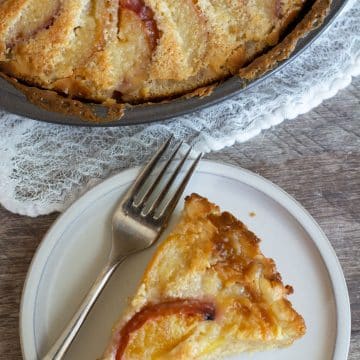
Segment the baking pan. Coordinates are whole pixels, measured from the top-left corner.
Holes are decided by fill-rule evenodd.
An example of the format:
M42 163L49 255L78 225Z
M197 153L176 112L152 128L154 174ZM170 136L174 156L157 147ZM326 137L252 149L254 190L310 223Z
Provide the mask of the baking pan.
M108 122L91 122L78 117L45 110L33 104L27 100L25 95L4 79L0 77L0 108L4 109L9 112L37 120L60 124L90 126L120 126L153 122L168 119L210 106L230 97L238 94L244 91L244 89L256 84L278 71L284 66L288 65L291 61L309 46L334 20L339 15L346 4L347 0L333 0L328 14L321 26L307 34L305 37L299 40L295 49L289 58L282 62L277 64L275 68L259 78L245 84L243 80L236 76L232 77L218 85L210 95L203 97L179 98L166 102L130 106L126 108L124 116L114 121ZM95 112L101 116L106 113L107 109L101 105L94 105Z

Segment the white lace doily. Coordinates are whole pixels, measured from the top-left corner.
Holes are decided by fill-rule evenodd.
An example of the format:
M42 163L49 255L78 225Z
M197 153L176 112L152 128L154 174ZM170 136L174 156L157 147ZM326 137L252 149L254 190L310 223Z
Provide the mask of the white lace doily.
M150 125L142 125L119 128L93 128L64 126L43 123L13 115L0 110L0 203L10 211L31 216L35 216L56 211L62 211L82 193L103 179L120 170L140 164L170 133L193 144L197 150L207 152L247 140L260 132L287 119L292 119L318 105L325 99L333 96L351 82L351 77L360 74L360 0L353 0L332 26L289 66L238 96L207 109L171 120Z

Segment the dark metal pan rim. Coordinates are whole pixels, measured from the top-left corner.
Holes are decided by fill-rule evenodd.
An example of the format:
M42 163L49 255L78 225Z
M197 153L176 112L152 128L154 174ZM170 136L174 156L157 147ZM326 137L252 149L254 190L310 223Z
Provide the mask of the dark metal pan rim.
M295 49L288 59L278 64L275 68L259 78L250 82L244 88L244 82L237 76L232 77L218 85L210 95L203 97L179 98L166 102L148 105L147 104L132 106L127 108L125 114L121 119L111 122L95 123L80 119L79 117L66 115L45 110L29 102L23 93L10 84L5 79L0 78L0 108L12 113L33 119L58 124L82 126L94 126L99 127L120 126L149 123L173 118L205 108L237 95L247 89L264 80L280 70L299 55L332 24L335 19L343 10L348 0L333 0L329 13L320 27L312 31L303 38L299 40ZM100 105L96 105L98 111L104 111L104 107Z

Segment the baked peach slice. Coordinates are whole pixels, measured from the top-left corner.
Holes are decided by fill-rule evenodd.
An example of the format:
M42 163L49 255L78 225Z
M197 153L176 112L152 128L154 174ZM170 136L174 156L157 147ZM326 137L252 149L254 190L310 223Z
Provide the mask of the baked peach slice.
M34 36L40 31L47 27L51 26L60 9L60 1L52 1L21 0L17 1L5 1L2 5L2 10L0 20L0 62L11 57L11 49L19 42L23 42Z
M57 79L71 76L74 68L90 54L95 42L95 25L92 15L93 10L91 1L42 1L39 7L39 1L28 1L27 7L23 8L22 16L29 12L26 17L28 23L20 22L16 32L11 38L7 38L7 48L10 48L10 61L1 64L10 74L31 82L49 85Z
M139 10L133 3L134 6L121 0L117 2L116 11L112 8L110 15L111 20L107 29L104 29L106 36L106 41L103 49L96 52L86 64L86 65L76 70L75 75L76 81L91 90L91 92L97 94L96 98L101 101L107 99L112 98L116 100L125 100L127 93L134 91L148 78L148 73L152 55L155 50L157 42L157 31L156 26L153 22L150 9Z
M204 17L192 0L175 1L171 0L147 0L147 2L154 10L156 23L161 34L157 48L155 52L150 70L150 80L184 80L196 74L204 65L203 61L207 50L208 30L205 18Z

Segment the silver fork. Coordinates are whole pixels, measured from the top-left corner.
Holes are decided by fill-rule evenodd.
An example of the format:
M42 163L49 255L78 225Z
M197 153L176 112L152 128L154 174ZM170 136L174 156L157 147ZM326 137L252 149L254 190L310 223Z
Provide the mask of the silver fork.
M61 360L66 353L84 321L113 273L126 257L149 247L156 241L167 226L170 217L178 201L203 154L200 154L194 161L175 192L167 202L165 201L170 189L174 183L191 151L191 147L179 162L175 169L158 196L148 204L154 191L164 177L165 172L173 161L180 148L182 143L177 146L156 177L152 181L148 180L153 170L159 162L161 157L170 145L171 137L157 151L138 176L133 184L120 201L113 215L112 224L112 246L108 261L89 291L79 308L50 350L42 359L47 360ZM165 202L165 206L161 206Z

